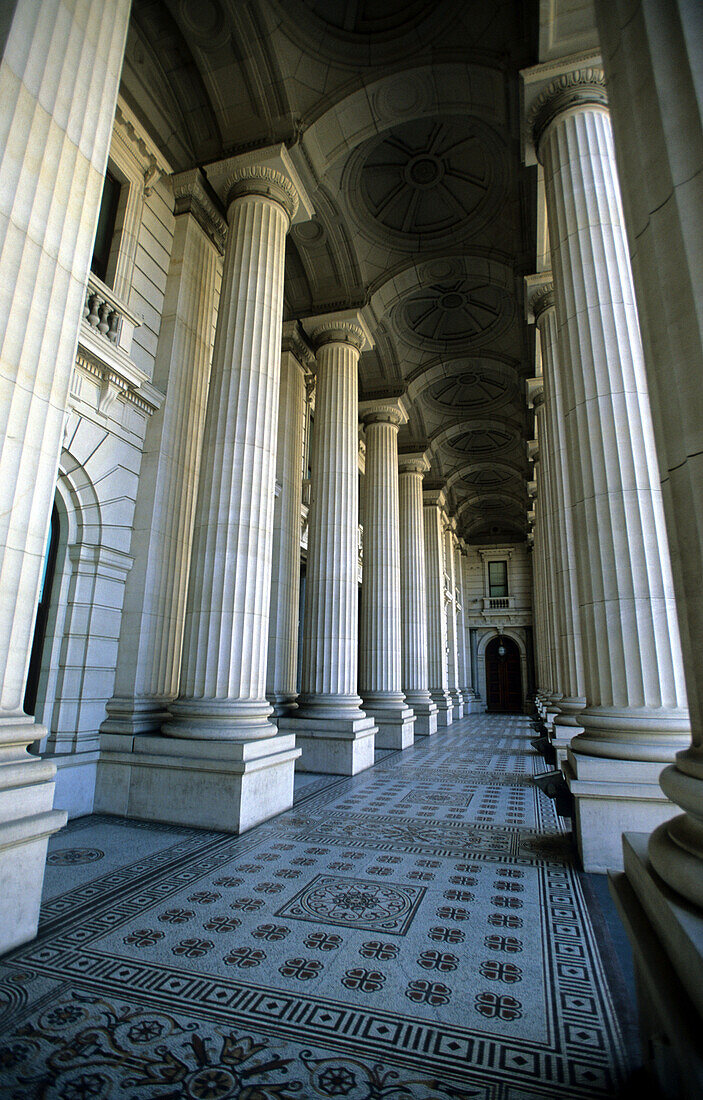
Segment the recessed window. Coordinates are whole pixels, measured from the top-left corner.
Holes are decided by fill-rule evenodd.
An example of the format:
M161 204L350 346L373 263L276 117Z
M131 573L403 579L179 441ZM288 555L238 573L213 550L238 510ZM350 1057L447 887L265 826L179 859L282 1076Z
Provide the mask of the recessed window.
M91 265L91 270L103 283L107 281L108 265L113 242L118 206L120 197L121 185L108 169L105 179Z
M490 561L488 567L489 597L493 598L500 597L508 597L508 591L507 561Z

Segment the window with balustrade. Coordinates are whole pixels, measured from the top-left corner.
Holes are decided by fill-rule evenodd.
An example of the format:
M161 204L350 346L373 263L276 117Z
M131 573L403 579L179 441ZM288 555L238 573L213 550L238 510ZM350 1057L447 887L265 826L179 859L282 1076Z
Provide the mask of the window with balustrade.
M507 560L488 561L488 595L490 599L505 598L509 596L508 581L508 564Z

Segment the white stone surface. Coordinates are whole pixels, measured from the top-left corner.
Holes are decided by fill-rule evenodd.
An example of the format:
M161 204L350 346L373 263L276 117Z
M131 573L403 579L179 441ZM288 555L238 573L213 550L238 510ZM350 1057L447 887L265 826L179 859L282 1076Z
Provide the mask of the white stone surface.
M428 622L422 487L424 473L429 469L429 462L424 453L401 453L399 461L400 581L401 620L401 686L408 704L413 710L416 718L414 732L416 736L431 736L437 732L437 705L432 701L428 686Z
M56 0L39 5L14 5L3 21L3 51L0 63L0 101L3 105L3 139L0 154L0 406L0 484L3 496L0 511L0 742L3 746L0 785L2 791L0 869L3 885L0 918L0 950L6 950L35 935L47 840L65 821L65 813L52 810L55 765L28 758L26 747L44 732L25 716L22 707L67 401L116 100L129 12L128 0L116 0L107 10L98 1L70 10ZM90 128L83 126L90 110Z
M452 703L454 721L459 719L464 715L464 701L459 686L458 636L457 613L457 594L455 573L456 519L447 517L444 524L443 560L446 591L445 603L447 624L447 684Z
M274 530L268 647L267 696L277 718L292 713L296 709L300 580L301 511L303 469L304 424L306 409L306 376L314 365L314 356L296 322L286 322L284 329L278 420L278 439L276 463L276 480L280 488L274 507Z
M361 622L359 688L365 713L373 718L377 726L376 746L388 749L404 749L413 745L415 717L401 689L401 595L398 469L398 428L407 421L407 414L401 400L364 401L359 407L360 418L365 427L364 528L364 559L361 595Z
M280 730L296 730L303 753L299 767L315 771L312 761L326 763L326 772L341 768L341 774L352 774L373 762L373 746L368 737L375 729L374 721L363 713L358 687L358 364L360 349L371 342L359 313L349 312L313 318L305 324L316 346L317 378L310 507L308 523L308 552L303 637L302 688L295 717L279 719ZM330 728L330 746L324 746L324 724L331 721L336 725ZM364 742L363 747L353 745L357 739Z
M439 727L451 725L453 720L453 702L448 690L447 637L447 616L445 610L444 537L444 519L445 497L442 491L425 489L423 493L423 521L427 596L428 666L429 689L431 698L438 708L437 721Z

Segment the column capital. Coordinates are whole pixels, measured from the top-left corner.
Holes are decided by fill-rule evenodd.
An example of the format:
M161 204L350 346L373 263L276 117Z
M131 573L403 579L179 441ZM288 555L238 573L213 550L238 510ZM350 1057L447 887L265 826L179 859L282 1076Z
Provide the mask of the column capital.
M538 441L536 438L526 441L526 448L528 460L534 463L539 462L539 446Z
M530 152L540 159L539 148L544 134L555 119L566 111L574 108L591 106L607 109L608 103L605 78L600 56L594 53L573 56L542 64L523 70L521 74L524 88L526 153ZM532 157L527 155L526 160L531 161Z
M383 397L361 401L359 405L359 419L366 426L376 423L388 423L399 427L407 423L408 415L403 397Z
M526 379L527 393L527 406L536 410L543 405L544 397L544 382L542 374Z
M446 506L446 496L444 490L440 488L425 488L423 491L423 507L435 507L443 510Z
M425 451L407 451L409 452L399 453L398 461L399 473L414 473L424 475L432 467Z
M374 347L374 340L360 310L350 309L326 314L320 314L303 320L304 328L316 349L331 343L349 344L360 352Z
M548 271L529 276L524 278L527 319L528 323L534 323L538 324L541 317L547 310L555 308L555 295L551 271Z
M314 209L308 194L285 146L280 144L234 156L206 165L204 170L210 183L227 210L235 199L247 194L261 194L279 203L285 210L291 224L307 221L314 215Z
M198 167L175 175L171 177L174 196L174 212L176 216L187 213L193 216L220 253L224 252L227 230L227 220L211 194L203 173Z
M288 321L283 324L282 335L282 352L292 354L297 361L307 373L313 373L315 366L315 356L299 321Z

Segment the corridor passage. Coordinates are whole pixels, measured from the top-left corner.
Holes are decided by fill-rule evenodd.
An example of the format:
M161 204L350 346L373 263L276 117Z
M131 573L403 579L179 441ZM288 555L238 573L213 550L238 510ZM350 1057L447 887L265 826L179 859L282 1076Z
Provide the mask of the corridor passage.
M576 871L566 825L528 778L545 767L529 746L532 729L526 717L475 715L402 752L384 754L374 768L354 778L300 776L295 809L241 836L94 816L76 820L52 839L39 938L3 959L0 968L0 1096L106 1100L110 1097L275 1100L344 1097L350 1100L588 1098L617 1095L636 1060L630 997L614 950L602 884Z

